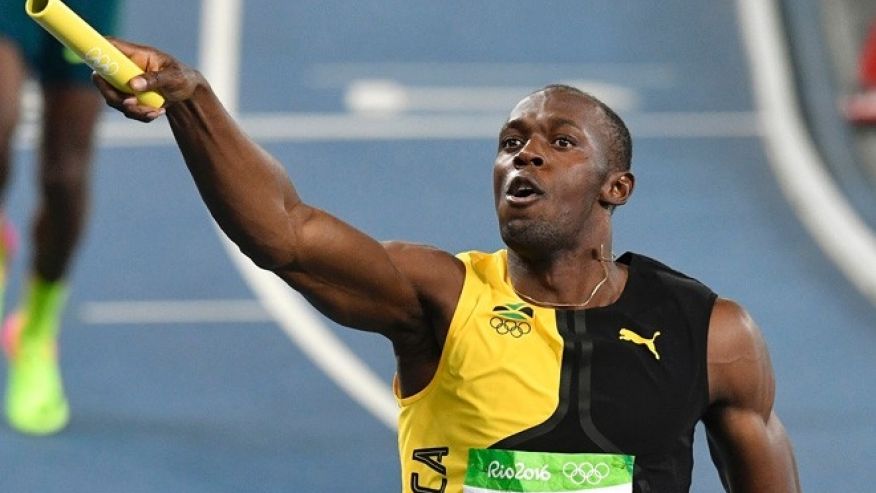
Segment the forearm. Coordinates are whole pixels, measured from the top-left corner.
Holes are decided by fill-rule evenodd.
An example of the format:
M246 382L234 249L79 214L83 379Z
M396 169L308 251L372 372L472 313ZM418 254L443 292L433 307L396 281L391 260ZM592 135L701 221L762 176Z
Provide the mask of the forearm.
M729 473L729 481L732 493L800 493L800 488L797 470L792 447L783 426L778 418L773 414L760 432L754 432L753 441L762 443L741 452L745 457L736 456L731 459L735 473Z
M756 413L734 409L714 410L706 423L710 447L714 459L729 493L800 493L800 487L794 455L790 441L778 417L773 414L766 420Z
M295 235L289 235L290 211L301 202L282 166L258 145L245 135L204 81L198 85L191 98L168 107L167 116L173 133L200 194L212 215L223 230L240 248L258 264L264 267L272 267L286 262L286 256L293 254L286 243Z

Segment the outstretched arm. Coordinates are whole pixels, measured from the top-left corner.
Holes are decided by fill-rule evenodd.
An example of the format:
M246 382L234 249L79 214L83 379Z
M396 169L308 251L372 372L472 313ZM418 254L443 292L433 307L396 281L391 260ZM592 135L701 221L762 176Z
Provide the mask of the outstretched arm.
M274 272L303 294L323 313L342 324L387 335L396 345L420 347L435 339L434 329L445 329L461 287L464 270L454 257L442 251L411 244L382 244L326 213L303 203L282 166L271 156L245 135L223 107L202 75L167 55L151 48L114 40L114 44L145 70L145 74L132 80L130 85L138 91L155 90L166 98L165 109L172 131L200 193L210 212L227 235L259 266ZM160 116L160 112L138 105L135 98L117 91L96 76L95 81L108 103L133 119L150 121Z
M794 493L801 491L791 444L779 419L773 410L775 387L773 372L767 350L759 329L743 308L731 301L720 299L716 302L710 321L708 360L711 405L705 421L711 452L726 489L731 492Z

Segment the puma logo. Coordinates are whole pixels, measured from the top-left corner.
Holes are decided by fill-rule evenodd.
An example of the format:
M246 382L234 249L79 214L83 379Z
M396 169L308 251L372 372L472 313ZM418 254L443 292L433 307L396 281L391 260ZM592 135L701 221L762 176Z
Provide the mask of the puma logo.
M647 339L630 330L622 327L619 332L619 340L628 341L638 345L645 345L658 361L660 358L655 346L655 339L661 334L660 331L656 331L650 339Z

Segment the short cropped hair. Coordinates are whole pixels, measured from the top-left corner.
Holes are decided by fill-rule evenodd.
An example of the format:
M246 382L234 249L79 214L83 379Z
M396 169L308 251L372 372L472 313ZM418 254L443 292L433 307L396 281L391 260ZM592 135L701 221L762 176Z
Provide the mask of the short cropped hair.
M596 97L575 87L563 84L550 84L535 92L562 91L574 94L582 97L601 110L605 118L605 129L608 139L606 157L610 170L627 171L631 168L632 152L632 140L627 126L617 113Z

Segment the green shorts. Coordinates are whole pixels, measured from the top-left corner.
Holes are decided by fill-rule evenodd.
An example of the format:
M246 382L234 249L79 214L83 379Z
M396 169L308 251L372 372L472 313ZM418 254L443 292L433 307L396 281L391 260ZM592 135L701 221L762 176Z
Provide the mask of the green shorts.
M29 67L42 83L49 85L56 84L82 84L89 83L92 70L47 32L26 15L24 8L25 0L1 0L0 5L0 37L14 42L20 49ZM115 32L118 9L120 0L65 0L64 3L85 20L101 34L108 35Z

